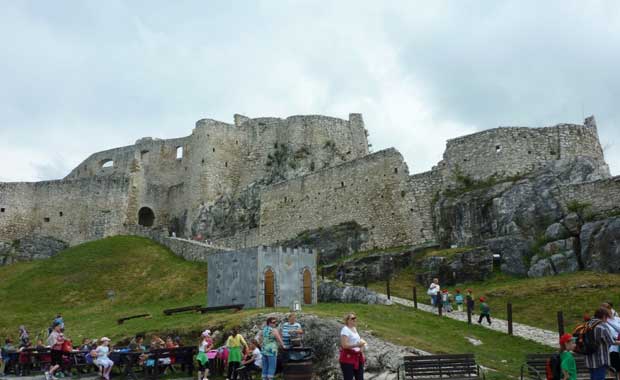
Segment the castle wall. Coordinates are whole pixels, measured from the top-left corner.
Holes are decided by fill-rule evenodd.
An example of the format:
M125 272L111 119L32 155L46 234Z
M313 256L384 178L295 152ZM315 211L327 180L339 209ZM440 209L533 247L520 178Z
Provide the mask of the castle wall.
M561 185L555 192L559 199L563 200L563 205L566 211L566 206L572 201L578 201L579 203L591 205L585 212L592 212L596 214L604 214L607 212L620 212L620 176L610 178L596 181L577 184Z
M31 234L34 227L32 221L34 217L34 209L32 206L35 200L35 183L0 183L0 240L12 241Z
M580 156L592 157L600 161L601 165L605 165L602 150L598 138L596 126L567 124L561 124L552 127L540 128L504 127L488 130L449 140L442 160L438 166L450 180L451 173L459 172L477 179L484 179L496 174L502 176L513 176L529 172L540 167L549 161Z
M387 149L338 166L275 185L261 191L260 239L262 244L272 244L292 238L307 230L322 228L347 222L354 221L369 231L369 238L364 249L376 247L388 247L415 243L426 240L423 233L424 226L433 224L429 221L422 222L420 215L415 212L418 206L409 186L408 169L400 153L393 149Z
M101 238L121 233L126 217L129 179L114 176L105 178L94 177L71 181L64 180L29 183L2 184L2 204L6 211L0 214L0 240L12 240L31 234L51 236L72 244Z
M443 187L443 178L438 170L433 170L413 175L409 177L409 186L412 192L415 202L412 203L413 212L419 220L421 225L421 234L425 241L433 241L436 239L433 226L433 201L437 196Z

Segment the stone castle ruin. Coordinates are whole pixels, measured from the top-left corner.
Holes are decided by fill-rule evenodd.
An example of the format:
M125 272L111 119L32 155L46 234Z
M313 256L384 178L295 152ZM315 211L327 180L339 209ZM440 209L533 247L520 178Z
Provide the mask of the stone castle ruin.
M72 245L109 236L147 230L165 233L219 247L240 249L265 245L274 246L316 248L323 262L361 250L442 242L442 246L459 243L445 227L437 224L439 195L468 183L518 178L550 165L581 159L591 162L591 173L586 179L565 181L554 189L565 205L576 199L590 199L593 208L611 208L620 203L619 180L611 177L603 155L594 118L587 118L583 125L563 124L541 128L500 127L449 140L441 161L429 171L411 175L400 153L392 148L373 153L369 152L368 136L361 114L350 114L348 120L322 116L293 116L286 118L250 118L235 114L233 124L207 119L198 120L190 136L172 139L142 138L133 145L94 153L75 168L64 179L31 183L0 183L0 241L11 242L31 236L45 236ZM592 196L599 193L606 194L600 200Z

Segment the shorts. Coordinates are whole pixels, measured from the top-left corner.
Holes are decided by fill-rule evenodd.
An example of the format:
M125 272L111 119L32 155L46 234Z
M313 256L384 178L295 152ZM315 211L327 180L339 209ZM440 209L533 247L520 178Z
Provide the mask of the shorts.
M59 350L51 350L51 365L58 365L62 366L63 364L63 351Z

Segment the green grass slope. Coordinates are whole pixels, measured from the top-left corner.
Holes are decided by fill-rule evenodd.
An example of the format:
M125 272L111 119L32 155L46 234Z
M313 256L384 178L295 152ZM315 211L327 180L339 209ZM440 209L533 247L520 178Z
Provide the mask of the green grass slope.
M454 289L459 288L463 291L468 288L472 289L476 298L482 296L486 297L492 309L492 316L506 319L506 303L511 302L513 306L513 320L519 322L551 330L557 329L557 311L563 311L566 330L572 329L576 324L581 322L585 312L592 313L603 302L611 301L620 308L620 275L588 272L578 272L569 274L537 278L519 278L497 273L493 275L491 279L481 282L462 283L448 288L454 294ZM391 294L412 300L412 291L414 275L414 269L407 268L396 275L391 282ZM428 284L417 284L418 302L430 303L426 292ZM387 292L385 282L375 282L368 287L383 293Z
M2 305L0 316L0 336L16 336L18 326L25 323L34 337L46 330L56 312L63 312L66 324L66 335L78 342L83 337L109 336L115 341L126 339L138 332L163 334L178 334L192 340L205 328L229 328L238 324L246 317L271 310L255 309L232 313L227 311L206 314L186 313L169 316L162 315L163 309L205 303L206 265L184 261L159 244L144 238L121 236L88 243L68 249L50 260L22 263L0 268L0 298ZM508 375L516 376L526 353L550 351L546 347L518 338L399 306L332 304L321 304L304 308L305 312L314 313L325 317L340 318L348 311L358 312L361 328L372 330L375 335L397 344L412 346L435 353L453 353L474 352L481 364L502 372L487 378L504 378ZM153 318L129 320L120 326L115 322L119 317L150 312ZM472 346L465 337L480 339L484 344L480 346ZM116 294L111 298L107 295L110 290Z

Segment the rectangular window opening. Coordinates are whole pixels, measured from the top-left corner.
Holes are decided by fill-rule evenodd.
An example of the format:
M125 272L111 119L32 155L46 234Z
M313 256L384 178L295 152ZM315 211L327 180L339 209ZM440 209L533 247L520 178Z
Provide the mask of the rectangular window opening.
M183 157L183 148L182 146L178 146L177 148L176 146L176 158L178 159L182 159Z

